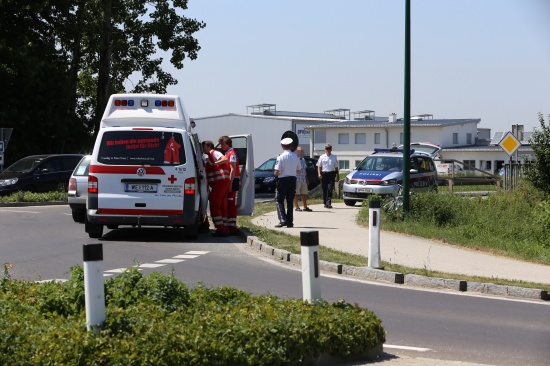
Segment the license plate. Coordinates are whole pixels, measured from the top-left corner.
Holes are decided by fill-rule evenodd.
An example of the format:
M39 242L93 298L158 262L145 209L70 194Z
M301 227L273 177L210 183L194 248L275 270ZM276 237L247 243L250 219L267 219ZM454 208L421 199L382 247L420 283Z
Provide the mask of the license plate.
M372 193L372 189L370 188L358 188L357 191L359 193Z
M137 192L144 193L142 192L152 193L156 193L157 191L157 185L147 184L125 184L125 192Z

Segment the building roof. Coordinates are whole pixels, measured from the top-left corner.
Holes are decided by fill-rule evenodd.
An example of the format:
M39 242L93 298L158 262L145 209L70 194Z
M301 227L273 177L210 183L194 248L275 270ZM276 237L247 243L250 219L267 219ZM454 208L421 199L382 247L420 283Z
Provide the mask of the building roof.
M389 122L387 117L378 117L374 120L347 120L312 126L307 126L315 129L322 128L372 128L376 127L381 128L403 128L403 119L399 119L395 122ZM438 119L416 120L410 120L410 127L442 127L474 122L478 123L482 120L478 118L469 118L467 119Z

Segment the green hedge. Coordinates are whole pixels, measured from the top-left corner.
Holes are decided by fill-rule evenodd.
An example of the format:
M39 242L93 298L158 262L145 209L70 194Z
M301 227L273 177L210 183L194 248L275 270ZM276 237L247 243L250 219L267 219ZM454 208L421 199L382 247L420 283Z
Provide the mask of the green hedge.
M325 353L344 358L361 354L385 341L385 332L379 318L368 310L341 301L331 304L324 302L318 305L311 305L297 299L282 299L271 295L255 296L237 289L226 287L213 288L201 285L191 289L173 276L156 273L144 277L135 267L105 282L106 322L98 334L86 331L84 310L83 271L81 267L73 267L69 281L65 283L35 283L11 280L5 267L4 276L0 281L0 365L66 364L77 365L285 365L306 363Z

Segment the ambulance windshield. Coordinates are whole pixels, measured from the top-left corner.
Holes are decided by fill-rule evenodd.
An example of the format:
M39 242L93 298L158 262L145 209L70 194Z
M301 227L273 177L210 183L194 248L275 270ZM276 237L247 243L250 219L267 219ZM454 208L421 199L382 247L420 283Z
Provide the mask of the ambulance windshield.
M178 165L185 164L186 160L181 133L143 130L135 130L127 131L114 131L106 132L103 136L97 158L98 162L105 164L120 165Z

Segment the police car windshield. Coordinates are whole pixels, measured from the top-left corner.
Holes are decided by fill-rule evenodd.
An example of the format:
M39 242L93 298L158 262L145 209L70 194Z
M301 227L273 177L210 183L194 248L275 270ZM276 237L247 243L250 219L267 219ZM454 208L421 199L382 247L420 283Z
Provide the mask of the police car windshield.
M357 168L357 170L380 171L402 171L402 158L395 156L386 156L372 155L365 158Z
M176 165L185 164L186 158L181 134L168 132L136 130L130 131L112 131L104 133L98 153L98 162L106 164L121 165Z

